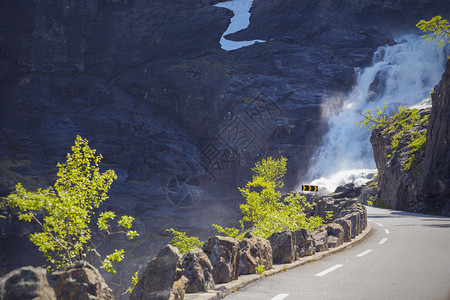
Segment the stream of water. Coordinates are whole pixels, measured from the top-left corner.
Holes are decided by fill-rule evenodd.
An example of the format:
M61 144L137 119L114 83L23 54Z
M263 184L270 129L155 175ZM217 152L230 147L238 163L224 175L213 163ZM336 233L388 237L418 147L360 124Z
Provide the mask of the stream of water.
M385 101L387 106L383 111L389 115L398 112L397 107L403 105L410 107L419 103L430 96L431 90L439 81L443 72L446 58L445 49L437 47L437 43L426 41L419 36L413 35L406 35L397 39L395 45L379 47L373 56L372 66L355 70L357 74L357 82L350 93L342 101L342 105L328 116L329 132L323 137L323 146L316 154L308 174L311 184L319 186L319 191L326 193L333 192L336 187L351 182L360 185L373 178L376 172L372 149L370 142L370 131L366 128L361 128L354 124L363 119L362 114L368 109L382 108ZM324 111L330 112L325 98L324 105Z

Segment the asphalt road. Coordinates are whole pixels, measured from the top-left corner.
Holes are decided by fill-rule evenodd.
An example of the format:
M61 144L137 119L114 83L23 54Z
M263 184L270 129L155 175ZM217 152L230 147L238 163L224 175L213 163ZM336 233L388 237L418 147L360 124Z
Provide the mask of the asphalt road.
M373 230L372 234L366 241L355 247L317 261L258 281L226 297L227 300L243 300L322 299L429 299L450 300L450 218L409 213L398 211L368 207L368 218Z

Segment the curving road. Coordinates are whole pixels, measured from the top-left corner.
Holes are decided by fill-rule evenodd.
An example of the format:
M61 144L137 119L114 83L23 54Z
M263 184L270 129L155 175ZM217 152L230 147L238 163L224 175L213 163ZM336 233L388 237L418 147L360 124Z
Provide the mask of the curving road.
M398 211L368 207L368 217L373 231L371 236L363 243L350 249L301 267L263 279L252 284L225 298L229 300L243 300L322 299L429 299L450 300L450 218L410 213Z

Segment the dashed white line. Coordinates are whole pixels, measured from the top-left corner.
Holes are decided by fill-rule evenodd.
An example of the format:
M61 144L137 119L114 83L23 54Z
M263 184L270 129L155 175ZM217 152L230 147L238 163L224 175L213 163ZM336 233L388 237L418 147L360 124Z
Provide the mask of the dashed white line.
M389 229L385 229L385 233L387 234L391 234L390 233Z
M376 223L378 226L383 227L385 225L378 223Z
M380 245L385 243L387 240L387 238L383 238L378 244L380 244Z
M367 250L355 256L357 257L361 257L371 252L372 250L373 249L368 249L370 250Z
M278 295L270 299L273 300L281 300L287 297L288 296L290 295L288 294L278 294Z
M325 270L321 272L314 275L315 276L319 276L317 277L323 276L343 266L342 264L338 264Z

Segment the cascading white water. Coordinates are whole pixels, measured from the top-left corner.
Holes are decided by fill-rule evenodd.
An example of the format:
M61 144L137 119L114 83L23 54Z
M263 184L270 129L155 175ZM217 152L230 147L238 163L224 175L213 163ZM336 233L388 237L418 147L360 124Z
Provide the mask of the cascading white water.
M342 102L342 106L329 117L329 130L323 141L323 145L316 155L308 174L312 184L317 185L322 192L333 192L337 186L351 182L362 184L371 179L376 172L372 149L370 142L370 131L366 128L361 128L354 124L363 119L362 115L367 109L382 108L385 101L388 107L382 111L388 114L397 112L397 107L401 105L411 106L416 104L430 95L432 89L439 81L444 70L445 58L445 49L437 47L437 43L426 41L419 36L413 35L399 37L396 45L380 47L374 54L372 66L357 70L357 82L353 89ZM324 111L331 112L324 99Z

